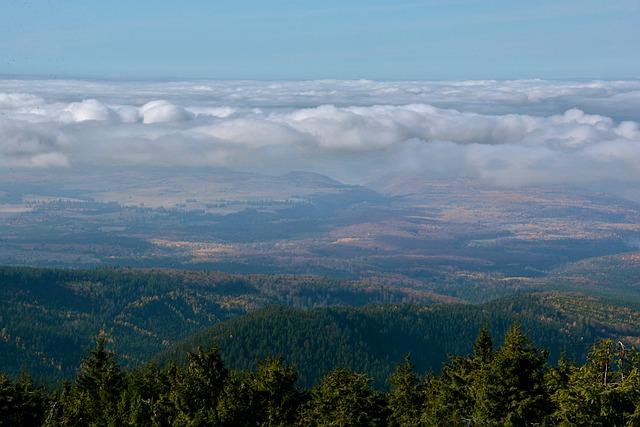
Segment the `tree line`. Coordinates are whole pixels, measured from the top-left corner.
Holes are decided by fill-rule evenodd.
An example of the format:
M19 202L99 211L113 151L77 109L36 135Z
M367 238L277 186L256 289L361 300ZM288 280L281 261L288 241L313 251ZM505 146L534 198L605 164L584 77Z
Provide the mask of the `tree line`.
M562 357L555 365L548 364L546 351L535 346L522 331L517 322L506 333L501 345L496 349L486 327L481 330L468 356L450 356L439 374L418 375L408 355L389 378L387 392L375 389L367 375L340 368L328 373L309 389L299 388L296 368L277 358L264 358L255 370L231 370L226 367L217 349L198 350L188 354L187 364L173 364L161 368L151 364L129 371L120 365L104 333L97 338L95 347L83 360L74 379L52 390L36 385L27 374L14 379L5 374L0 375L0 426L398 426L640 426L640 358L636 349L611 340L599 340L592 348L585 363L577 364Z

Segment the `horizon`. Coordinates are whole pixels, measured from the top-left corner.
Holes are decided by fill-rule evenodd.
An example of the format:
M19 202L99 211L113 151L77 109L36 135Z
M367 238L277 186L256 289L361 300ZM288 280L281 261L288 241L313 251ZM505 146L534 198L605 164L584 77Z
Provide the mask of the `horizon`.
M609 78L601 77L559 77L495 78L485 77L455 79L447 78L417 78L413 79L375 78L291 78L227 78L205 77L173 76L142 76L136 77L118 76L65 75L35 74L0 74L0 80L73 81L132 83L168 83L208 81L229 83L234 82L258 82L262 83L281 82L351 82L412 83L493 82L515 82L519 81L528 82L542 81L551 82L601 82L634 81L640 80L640 75L632 77L613 77Z

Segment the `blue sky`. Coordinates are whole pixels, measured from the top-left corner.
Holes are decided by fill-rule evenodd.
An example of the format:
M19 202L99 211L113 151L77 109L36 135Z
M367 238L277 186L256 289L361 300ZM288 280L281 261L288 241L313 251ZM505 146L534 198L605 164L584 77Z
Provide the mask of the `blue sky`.
M367 1L201 0L186 1L138 0L134 1L52 0L0 0L0 74L57 77L254 79L422 79L599 78L640 78L640 1L427 1Z

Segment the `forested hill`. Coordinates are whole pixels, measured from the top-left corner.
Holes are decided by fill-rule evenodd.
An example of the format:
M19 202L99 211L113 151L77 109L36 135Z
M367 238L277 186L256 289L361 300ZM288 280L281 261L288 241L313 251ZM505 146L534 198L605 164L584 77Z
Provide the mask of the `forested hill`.
M408 357L388 378L389 390L385 392L371 388L371 379L365 374L338 368L326 374L310 388L299 388L296 368L277 358L262 359L256 370L248 371L230 370L217 349L189 352L185 364L160 368L149 364L129 372L117 363L118 358L109 348L105 335L100 335L93 350L84 358L73 380L51 391L36 385L27 375L14 380L0 372L0 426L226 426L230 427L273 426L325 427L330 426L388 426L392 427L445 426L640 426L640 357L636 350L609 339L599 341L592 347L585 364L574 364L562 357L557 364L548 364L546 352L533 344L515 322L506 333L497 349L486 329L481 330L466 356L450 356L439 374L419 375Z
M194 335L158 356L160 362L185 360L186 353L200 346L204 348L219 347L229 366L236 369L255 369L257 360L277 354L298 368L301 384L307 386L313 384L324 374L340 366L371 375L376 385L382 387L393 368L408 353L412 354L417 369L422 372L438 371L449 354L463 354L469 350L478 331L486 324L493 336L502 336L516 318L535 343L550 350L550 360L555 361L563 351L571 359L584 360L588 349L599 337L614 337L636 344L640 333L640 313L631 308L610 304L598 299L574 294L552 293L540 293L507 298L481 305L446 304L440 305L380 305L357 308L340 307L305 310L280 307L266 308L225 322Z
M383 283L371 281L341 281L309 275L236 275L217 272L158 269L139 270L131 269L104 269L76 270L0 267L0 368L14 375L25 370L40 380L57 381L72 376L78 364L100 330L107 331L122 362L131 367L143 362L173 343L214 324L272 304L300 307L335 305L359 306L371 303L409 301L424 303L453 300L408 285L396 284L392 287Z
M257 355L283 353L300 368L303 380L306 384L328 369L331 361L373 373L377 383L406 352L424 355L416 360L420 369L437 369L448 352L463 352L485 321L499 337L514 316L520 319L535 341L549 348L554 358L561 348L580 357L595 337L621 337L626 341L635 342L639 330L638 307L575 293L548 292L497 300L483 305L461 304L459 299L435 293L423 284L409 281L369 279L347 281L306 275L238 275L206 271L113 269L71 270L4 267L0 269L0 369L14 376L26 370L40 382L55 383L73 376L77 365L101 329L106 332L122 363L130 369L165 351L169 354L201 342L206 345L220 343L233 367L252 366ZM573 290L577 285L579 272L571 272ZM184 346L178 343L196 333ZM258 311L271 306L289 307L294 309L274 308ZM345 307L327 310L323 307ZM591 284L587 290L601 285Z

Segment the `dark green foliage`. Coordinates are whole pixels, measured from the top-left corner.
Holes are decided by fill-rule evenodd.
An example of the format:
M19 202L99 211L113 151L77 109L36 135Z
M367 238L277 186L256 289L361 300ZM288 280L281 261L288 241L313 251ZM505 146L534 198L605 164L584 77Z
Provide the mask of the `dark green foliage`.
M339 368L325 376L321 380L311 391L311 398L302 411L301 424L305 426L328 426L345 427L368 426L381 426L386 425L386 412L384 395L371 389L370 385L371 379L362 374L353 373L345 369Z
M385 393L373 388L370 376L341 368L335 369L325 375L308 391L297 389L297 370L279 358L262 359L255 371L231 371L227 369L217 349L200 349L188 355L188 363L183 366L171 365L160 369L150 364L128 373L120 367L103 334L99 336L95 348L84 359L73 383L66 383L52 393L34 386L26 375L14 381L5 375L0 375L0 425L15 426L281 426L570 426L636 426L640 424L640 358L636 350L617 341L603 340L594 345L585 364L575 366L562 357L556 366L548 366L546 352L534 346L515 322L508 330L500 346L494 352L491 338L486 329L481 331L469 356L451 356L438 375L430 373L423 377L417 373L409 356L389 378L390 390Z
M252 389L255 393L254 400L256 402L258 419L262 420L261 424L267 426L289 426L295 423L297 416L296 409L304 399L304 394L296 388L296 383L299 375L294 367L285 365L281 358L267 358L260 362L257 371L252 378Z
M500 348L494 353L492 349L491 339L486 330L482 330L474 345L474 351L470 357L454 357L445 365L440 378L429 378L427 406L423 416L423 421L432 425L448 424L453 425L493 425L497 426L510 425L517 426L530 424L532 420L542 420L548 416L551 407L544 380L547 356L545 352L539 351L522 333L519 326L516 322L508 331Z
M495 354L486 368L480 369L477 381L476 401L473 420L481 425L512 426L518 426L530 424L532 420L544 419L547 415L550 407L549 399L544 386L544 376L547 357L546 353L537 349L521 331L519 324L515 323L506 334L503 344Z
M170 352L185 339L196 334L175 357L180 360L201 341L204 346L218 345L232 369L255 369L256 360L271 354L281 354L300 369L300 385L309 386L337 365L371 374L375 386L380 386L406 353L412 353L418 370L438 370L449 353L462 354L468 351L479 327L486 323L494 337L502 336L513 319L517 318L535 343L551 349L550 360L554 362L562 351L582 362L590 345L598 338L640 337L640 306L624 302L564 293L542 293L514 296L479 305L465 304L425 304L443 300L423 285L382 282L373 279L348 281L303 275L242 275L205 271L154 269L111 269L71 270L0 267L0 366L13 377L26 369L36 380L53 385L72 378L83 355L101 329L107 332L122 364L129 369L139 366L161 351ZM358 307L382 303L387 307L358 310L311 311L270 309L253 317L243 316L272 305L303 309L332 306ZM261 318L267 318L265 327L249 326ZM326 354L339 355L333 364ZM392 346L379 346L375 342L392 342ZM392 304L416 304L410 307Z
M291 366L284 365L281 359L275 358L268 358L261 361L256 372L251 373L245 372L233 373L226 385L218 406L220 425L237 426L290 426L295 424L298 417L298 410L301 404L305 401L306 395L296 387L297 371Z
M117 426L123 424L122 414L118 406L121 394L125 390L126 380L126 375L117 361L115 354L106 348L106 336L102 333L96 341L96 346L83 361L77 374L74 388L64 387L59 402L61 407L55 413L51 413L49 421L52 425L62 425L66 426L81 425L102 425Z
M487 325L485 325L481 330L479 335L474 343L473 348L473 355L474 359L480 363L486 363L490 362L493 357L494 351L493 345L493 341L489 333Z
M218 421L217 407L219 398L223 391L225 383L229 373L224 365L217 349L205 352L200 347L197 352L188 354L189 364L184 368L178 368L174 370L171 380L171 390L168 396L176 409L176 415L175 422L181 425L205 425L214 424Z
M553 398L558 408L555 417L560 425L597 426L609 426L640 425L639 411L640 397L640 377L638 352L634 349L627 349L621 342L615 343L610 340L602 340L593 347L586 364L570 372L566 387L558 388Z
M544 303L546 296L534 295L506 299L483 305L384 305L355 308L345 307L318 308L309 310L275 307L255 311L197 333L161 354L158 361L181 363L188 351L198 346L220 348L224 358L232 369L255 369L257 360L273 355L282 355L285 362L298 366L301 386L310 387L322 376L336 367L345 367L354 371L366 373L372 377L374 386L384 388L387 384L386 380L393 371L393 366L401 362L406 354L411 353L417 370L439 372L449 354L466 354L472 347L479 328L486 327L473 350L480 359L491 358L493 343L488 333L502 337L516 317L534 343L552 349L550 360L555 363L562 351L579 360L584 360L589 347L602 332L599 327L556 316Z
M103 329L111 336L122 363L129 367L137 366L164 349L198 331L270 304L278 304L295 307L311 307L333 305L357 306L385 301L400 302L406 299L417 302L431 302L430 293L396 286L384 287L374 282L350 282L305 275L234 275L217 272L158 269L149 270L115 269L69 270L9 267L0 267L0 365L12 376L26 369L39 380L53 383L72 378L76 368L98 332Z
M122 420L124 425L137 426L162 426L169 425L169 421L173 418L175 411L173 404L169 399L169 393L171 389L171 379L176 369L159 370L155 365L147 365L132 372L129 376L126 388L123 392L120 400L118 410L127 415Z
M406 427L420 425L421 408L424 397L424 392L418 376L416 373L410 356L406 356L404 364L398 366L393 374L389 379L390 386L390 390L388 394L388 405L389 411L388 422L389 426Z
M50 399L45 389L34 386L30 377L23 375L16 381L11 381L6 374L0 374L0 426L35 426L40 424L50 403Z
M445 364L439 377L428 375L425 382L425 405L421 420L425 425L463 425L472 422L477 393L477 382L479 374L489 366L476 364L472 359L466 357L452 356L449 361Z

